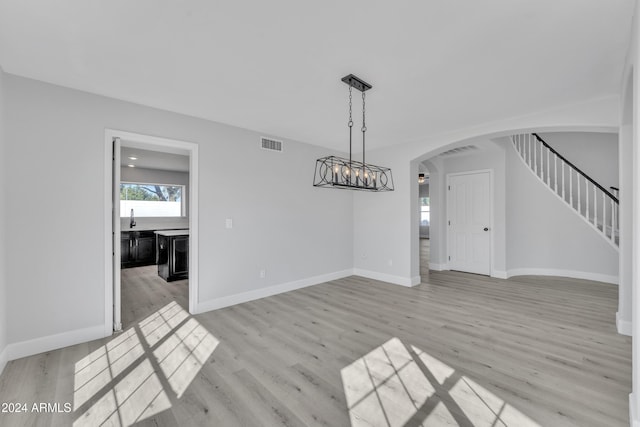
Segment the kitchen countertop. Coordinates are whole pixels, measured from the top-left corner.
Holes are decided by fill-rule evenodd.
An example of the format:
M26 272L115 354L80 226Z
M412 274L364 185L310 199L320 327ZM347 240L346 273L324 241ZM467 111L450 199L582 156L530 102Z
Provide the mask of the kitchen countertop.
M189 235L189 229L174 229L172 230L159 230L155 231L155 235L156 234L164 236L178 236Z

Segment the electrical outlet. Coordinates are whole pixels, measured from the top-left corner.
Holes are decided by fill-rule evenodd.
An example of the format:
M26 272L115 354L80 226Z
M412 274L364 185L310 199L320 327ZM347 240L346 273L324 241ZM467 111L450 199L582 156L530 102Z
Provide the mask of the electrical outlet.
M227 218L225 222L225 225L227 229L229 229L233 228L233 220L231 218Z
M265 270L264 268L260 270L260 278L263 279L266 277L266 268Z

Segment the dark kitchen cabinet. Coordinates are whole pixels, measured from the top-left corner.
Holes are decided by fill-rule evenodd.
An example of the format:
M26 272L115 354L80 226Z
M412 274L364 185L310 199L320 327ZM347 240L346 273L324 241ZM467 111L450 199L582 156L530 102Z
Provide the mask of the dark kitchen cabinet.
M179 280L188 278L188 274L189 258L188 254L189 246L189 235L168 235L158 234L157 239L158 267L158 275L167 281Z
M156 244L154 231L129 231L121 233L121 267L125 268L151 265L155 264L156 258Z
M131 250L131 242L129 232L121 232L121 268L125 268L129 267Z

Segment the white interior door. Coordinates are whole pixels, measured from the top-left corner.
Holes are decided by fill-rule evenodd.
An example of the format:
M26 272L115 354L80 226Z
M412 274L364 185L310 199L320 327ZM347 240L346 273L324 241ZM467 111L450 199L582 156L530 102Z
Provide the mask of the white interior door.
M454 174L448 175L447 201L448 219L448 253L450 269L479 274L491 275L491 184L490 171L461 174Z

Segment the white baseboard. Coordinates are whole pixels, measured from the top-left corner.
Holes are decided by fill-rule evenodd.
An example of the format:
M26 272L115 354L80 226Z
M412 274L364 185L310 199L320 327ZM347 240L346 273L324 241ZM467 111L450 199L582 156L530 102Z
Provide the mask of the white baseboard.
M617 312L616 315L616 324L618 333L623 335L632 336L632 322L629 320L625 320L621 317L619 312Z
M37 338L9 344L3 353L8 361L49 351L105 337L104 324L100 325Z
M615 284L618 284L618 276L579 271L555 269L533 268L522 268L518 269L513 269L507 270L507 277L526 275L555 276L566 277L603 282Z
M355 275L386 282L403 286L410 287L415 286L421 283L421 276L408 277L391 275L383 273L373 271L354 268L352 273Z
M255 290L199 302L196 306L195 314L197 314L230 306L267 297L294 290L346 277L353 275L353 271L349 269L332 273L312 277Z
M640 427L640 420L638 417L638 410L637 405L639 405L640 403L636 401L634 393L630 393L632 394L629 394L629 408L630 426L633 427Z
M507 271L493 270L491 276L492 277L502 279L506 279L510 276L508 276Z
M437 271L441 271L448 270L448 268L447 264L442 264L429 262L429 269L432 270Z

